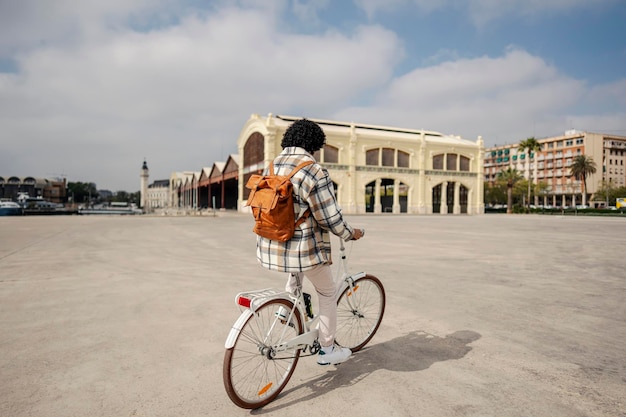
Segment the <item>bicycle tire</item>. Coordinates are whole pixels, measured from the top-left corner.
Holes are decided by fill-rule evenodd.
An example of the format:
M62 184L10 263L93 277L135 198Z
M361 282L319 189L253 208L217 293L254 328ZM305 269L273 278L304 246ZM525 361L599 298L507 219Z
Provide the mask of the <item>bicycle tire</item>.
M354 294L350 287L346 288L337 300L337 330L335 338L336 343L355 352L363 348L372 338L378 330L384 314L386 302L385 290L381 282L377 277L369 275L354 280ZM348 303L348 297L354 308Z
M284 340L289 340L298 335L303 333L303 325L301 315L296 312L292 318L293 327L286 324L275 315L281 305L290 311L294 307L290 300L279 299L268 301L259 307L244 324L236 338L232 348L226 349L223 367L223 378L226 391L232 402L243 409L253 409L261 407L274 400L286 386L296 367L300 354L300 349L294 349L284 352L277 353L275 357L271 358L267 355L267 348L278 344ZM285 329L284 339L279 340Z

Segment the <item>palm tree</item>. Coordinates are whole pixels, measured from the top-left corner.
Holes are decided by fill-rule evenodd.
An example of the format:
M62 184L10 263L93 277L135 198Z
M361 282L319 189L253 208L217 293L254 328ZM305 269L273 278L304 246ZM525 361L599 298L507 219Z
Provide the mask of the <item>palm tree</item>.
M586 205L586 177L596 172L596 164L592 157L589 157L583 154L576 156L573 161L570 167L570 173L574 176L576 180L582 180L582 184L583 186L581 190L582 194L582 201L583 205Z
M530 212L531 186L531 176L530 163L531 153L535 153L542 150L542 146L534 137L530 137L520 142L518 149L519 152L526 153L528 157L527 168L528 166L528 197L527 201L528 211Z
M506 170L503 170L498 173L498 179L506 182L507 188L507 214L512 214L512 193L514 185L523 178L519 171L509 166Z
M551 187L547 182L543 181L539 181L538 183L533 186L535 196L539 195L540 196L544 196L543 200L540 204L545 204L545 197L547 193L550 189Z

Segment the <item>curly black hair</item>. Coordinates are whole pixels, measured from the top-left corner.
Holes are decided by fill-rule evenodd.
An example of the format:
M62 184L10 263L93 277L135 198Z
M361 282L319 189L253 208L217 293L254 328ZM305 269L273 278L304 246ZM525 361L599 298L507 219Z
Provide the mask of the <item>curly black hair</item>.
M282 148L295 146L303 148L310 153L316 152L324 146L326 139L325 134L321 127L316 123L307 119L300 119L292 123L285 132L281 144Z

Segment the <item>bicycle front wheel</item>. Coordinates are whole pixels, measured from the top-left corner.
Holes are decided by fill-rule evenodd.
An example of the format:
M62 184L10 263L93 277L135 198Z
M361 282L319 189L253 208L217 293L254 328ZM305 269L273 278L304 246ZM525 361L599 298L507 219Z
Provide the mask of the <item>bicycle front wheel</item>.
M286 385L294 371L300 355L300 349L295 348L278 352L275 347L303 333L303 324L300 314L294 313L290 324L283 320L276 314L281 307L290 312L294 304L288 300L279 299L269 301L259 307L244 324L236 339L233 347L226 350L223 367L223 378L226 391L230 399L241 408L252 409L262 407L275 399Z
M355 352L363 348L371 339L378 330L384 314L386 299L384 288L380 280L371 274L354 280L354 286L346 288L339 298L337 304L337 329L335 340L341 346L346 347Z

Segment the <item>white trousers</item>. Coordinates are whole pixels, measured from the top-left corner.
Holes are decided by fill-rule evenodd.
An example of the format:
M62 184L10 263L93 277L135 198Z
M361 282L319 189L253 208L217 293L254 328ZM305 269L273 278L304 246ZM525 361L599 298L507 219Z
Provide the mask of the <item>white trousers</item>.
M290 293L295 294L297 289L302 287L302 275L309 279L315 288L318 296L319 308L319 322L318 326L319 334L319 341L322 347L332 346L334 342L337 323L337 307L335 297L336 287L330 266L327 264L321 264L303 272L290 274L285 289Z

